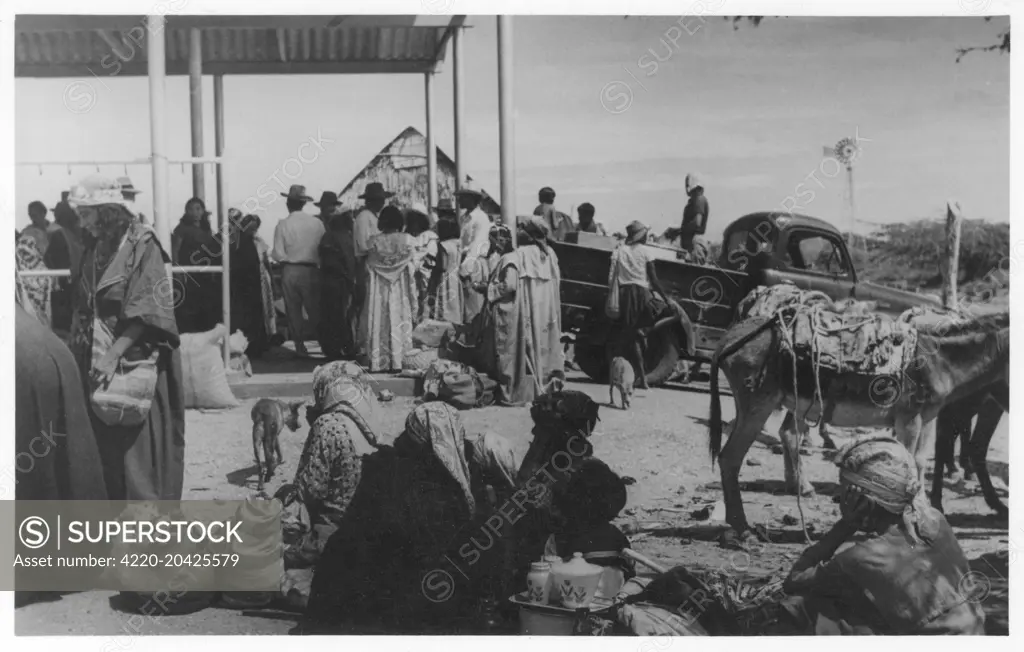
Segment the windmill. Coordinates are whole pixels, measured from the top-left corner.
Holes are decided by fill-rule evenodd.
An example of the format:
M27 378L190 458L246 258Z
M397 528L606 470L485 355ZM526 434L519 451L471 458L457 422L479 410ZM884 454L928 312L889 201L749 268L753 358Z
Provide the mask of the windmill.
M845 167L847 174L847 194L849 205L851 222L856 221L853 168L854 164L861 152L857 144L857 139L847 137L842 139L833 146L825 146L822 153L826 157L833 158Z

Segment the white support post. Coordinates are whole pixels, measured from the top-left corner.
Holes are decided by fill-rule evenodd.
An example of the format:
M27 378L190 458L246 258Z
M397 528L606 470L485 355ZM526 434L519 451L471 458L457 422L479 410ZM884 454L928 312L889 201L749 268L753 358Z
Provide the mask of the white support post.
M452 36L453 58L453 96L454 132L454 153L456 171L455 190L461 189L465 179L466 172L464 154L464 135L463 131L465 95L464 80L463 44L462 37L464 28L460 26L455 28Z
M188 66L189 70L191 145L192 157L202 157L204 148L203 127L202 78L202 34L200 28L191 28L190 33ZM193 195L206 201L205 190L205 165L192 165Z
M153 192L153 218L155 230L165 251L171 252L171 232L167 201L168 169L166 154L165 85L166 64L165 53L165 18L160 15L147 15L147 46L152 174Z
M224 114L223 75L218 74L213 77L214 108L215 154L219 159L223 154L224 142L225 138L224 131ZM216 188L218 207L222 214L226 215L225 207L227 203L223 188L223 165L217 165L215 169L216 177Z
M227 336L223 343L223 352L225 369L228 369L231 351L229 342L231 333L230 304L231 295L230 274L230 247L231 243L230 230L230 221L227 214L227 187L222 174L221 179L221 186L218 200L221 217L222 257L221 261L222 271L222 321L227 330ZM223 165L222 161L218 166L218 171Z
M513 75L512 62L513 46L512 15L498 15L497 20L499 115L499 125L501 213L505 225L515 233L516 229L514 151L514 133L513 114L514 110L513 91Z
M424 76L426 133L427 179L428 190L425 199L429 208L437 205L437 172L436 147L434 139L433 118L434 109L433 104L433 72L427 72Z

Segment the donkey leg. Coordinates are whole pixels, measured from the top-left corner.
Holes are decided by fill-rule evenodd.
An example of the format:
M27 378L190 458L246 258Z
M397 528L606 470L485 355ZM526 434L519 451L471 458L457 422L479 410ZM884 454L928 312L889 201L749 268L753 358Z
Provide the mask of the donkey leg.
M1008 509L996 492L991 480L986 461L990 441L996 430L1003 414L992 401L986 401L983 407L979 412L977 425L968 443L972 465L977 475L985 498L986 504L1002 517L1008 517Z
M922 419L920 413L896 413L894 421L894 432L898 440L904 445L914 458L918 469L918 481L923 484L925 475L925 467L927 460L926 449L921 445L924 438ZM934 432L934 423L932 422L932 432Z
M754 396L746 393L735 396L736 416L732 424L731 432L718 460L720 468L727 523L738 536L749 530L745 515L738 479L744 458L755 439L774 410L778 408L781 401L781 392L776 392L771 395Z
M954 444L958 434L957 425L952 419L939 419L936 427L934 471L930 500L932 507L943 512L942 500L944 471L948 465L952 463L954 455Z
M800 443L808 434L808 427L802 419L798 419L793 411L788 410L779 431L784 451L785 484L787 492L795 495L799 491L802 496L809 496L815 493L813 486L807 478L802 473L800 449ZM796 480L799 474L800 480L799 487Z

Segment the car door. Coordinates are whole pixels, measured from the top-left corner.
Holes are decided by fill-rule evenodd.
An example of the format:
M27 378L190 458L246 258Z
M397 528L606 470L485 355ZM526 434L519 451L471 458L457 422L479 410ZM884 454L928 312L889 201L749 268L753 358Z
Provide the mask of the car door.
M785 233L775 259L779 263L765 274L771 284L790 281L802 289L821 291L834 300L853 298L856 279L845 247L839 235L811 229L795 228Z

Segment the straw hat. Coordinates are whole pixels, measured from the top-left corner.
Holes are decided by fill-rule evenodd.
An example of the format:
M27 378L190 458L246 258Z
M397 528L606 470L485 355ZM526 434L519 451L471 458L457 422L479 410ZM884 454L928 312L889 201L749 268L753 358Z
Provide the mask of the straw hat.
M307 194L305 185L294 184L289 189L288 193L279 193L283 196L290 200L294 200L308 202L312 202L313 198Z
M639 221L635 220L626 226L626 243L629 244L637 242L643 242L649 229L648 227Z
M135 215L132 203L124 198L120 184L111 178L100 175L92 175L82 180L70 189L67 201L72 208L88 207L104 205L115 204L123 206Z

